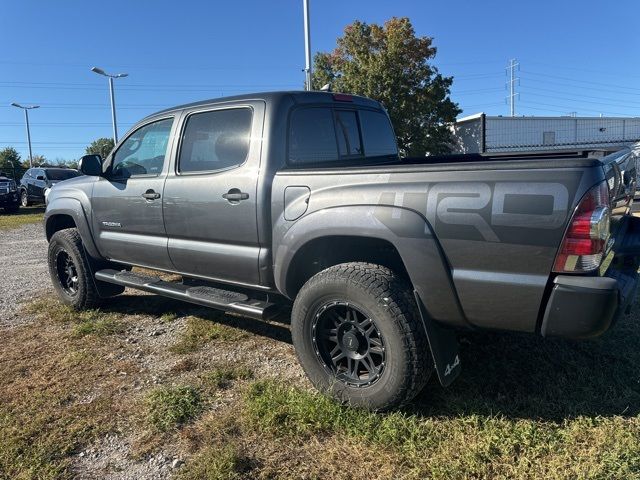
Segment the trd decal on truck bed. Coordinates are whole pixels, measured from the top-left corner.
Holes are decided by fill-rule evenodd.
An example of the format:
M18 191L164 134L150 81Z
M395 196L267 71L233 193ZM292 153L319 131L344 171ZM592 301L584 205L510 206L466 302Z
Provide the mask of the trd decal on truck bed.
M410 208L422 212L433 228L437 230L438 236L450 238L468 238L470 226L479 238L488 242L508 241L501 237L497 227L555 230L563 227L569 205L569 190L564 184L553 182L496 182L492 184L481 182L468 182L450 183L429 184L424 192L385 192L380 195L378 204ZM387 213L377 212L376 217L397 233L402 222L402 209L394 209L390 219ZM424 234L431 234L426 226ZM464 231L456 230L456 227L464 227Z

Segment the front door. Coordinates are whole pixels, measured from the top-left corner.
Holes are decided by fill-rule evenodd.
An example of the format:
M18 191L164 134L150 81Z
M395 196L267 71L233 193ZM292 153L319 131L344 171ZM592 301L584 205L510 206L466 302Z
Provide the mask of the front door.
M190 111L185 118L175 167L167 177L163 202L165 223L169 240L169 256L179 272L229 282L256 285L260 283L258 263L260 248L257 230L256 199L264 106L263 102L250 102L245 104L204 111Z
M107 258L125 263L172 270L173 266L169 259L167 248L167 236L165 231L162 210L162 195L167 172L170 142L173 118L165 118L144 125L133 132L121 143L111 157L111 161L106 173L95 183L92 198L92 213L93 231L97 232L96 239L100 252Z

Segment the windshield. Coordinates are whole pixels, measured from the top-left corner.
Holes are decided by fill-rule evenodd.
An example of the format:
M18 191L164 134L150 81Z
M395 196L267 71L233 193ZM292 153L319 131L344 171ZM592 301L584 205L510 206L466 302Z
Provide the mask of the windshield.
M60 181L79 176L78 172L74 170L46 170L46 175L49 180L56 181Z

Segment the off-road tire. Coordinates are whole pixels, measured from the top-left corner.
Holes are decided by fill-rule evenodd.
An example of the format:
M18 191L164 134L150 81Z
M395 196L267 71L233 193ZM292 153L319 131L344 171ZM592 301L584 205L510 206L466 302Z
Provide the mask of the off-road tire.
M94 308L99 305L101 299L96 288L94 281L91 277L91 269L89 265L89 260L85 252L80 235L75 227L55 232L49 241L48 254L48 262L51 279L57 293L62 302L78 310ZM77 287L75 294L71 294L63 285L58 272L58 257L63 254L67 255L73 263L77 274Z
M424 387L434 370L433 363L426 336L409 282L386 267L367 263L354 262L333 266L316 274L302 288L295 299L291 320L292 339L299 361L311 382L318 389L345 403L378 411L393 409L406 403L416 396ZM314 320L326 305L336 301L351 304L374 321L384 341L384 369L375 382L366 386L356 386L340 381L318 354L314 341Z

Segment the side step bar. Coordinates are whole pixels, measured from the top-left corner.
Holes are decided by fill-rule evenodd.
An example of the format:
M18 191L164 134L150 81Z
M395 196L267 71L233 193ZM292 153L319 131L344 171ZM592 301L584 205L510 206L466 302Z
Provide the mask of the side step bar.
M229 311L260 320L271 318L272 311L277 308L276 304L260 300L252 300L246 295L242 293L205 286L191 286L173 282L168 282L156 277L139 274L127 271L121 271L110 269L106 269L95 272L95 280L116 284L157 294L163 296L225 311Z

